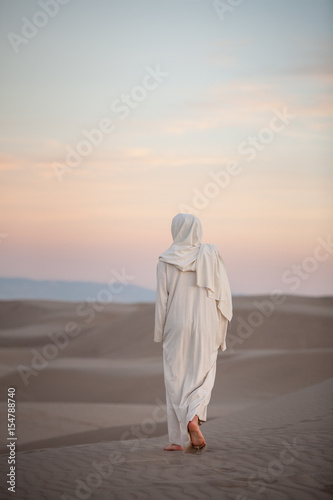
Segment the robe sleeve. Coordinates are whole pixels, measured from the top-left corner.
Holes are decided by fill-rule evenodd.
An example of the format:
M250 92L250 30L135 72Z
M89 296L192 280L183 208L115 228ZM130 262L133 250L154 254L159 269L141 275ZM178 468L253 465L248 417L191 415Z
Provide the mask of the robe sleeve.
M224 317L219 309L218 309L220 328L220 335L221 335L220 339L220 344L218 348L219 350L224 351L227 349L226 340L227 331L229 322L226 317Z
M164 327L166 319L167 311L167 305L168 295L166 275L166 266L164 262L159 261L157 265L157 269L156 273L157 281L156 300L155 307L155 316L154 339L155 342L163 342L163 335Z

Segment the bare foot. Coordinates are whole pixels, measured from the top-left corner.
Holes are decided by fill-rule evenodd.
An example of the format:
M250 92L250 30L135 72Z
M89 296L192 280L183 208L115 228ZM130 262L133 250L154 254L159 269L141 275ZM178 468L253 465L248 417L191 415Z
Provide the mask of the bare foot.
M188 424L188 429L191 436L191 441L193 446L197 446L201 447L205 445L206 443L204 437L201 432L199 428L198 421L198 417L196 414L195 417Z
M180 445L179 445L172 443L172 444L165 447L164 450L169 451L182 451L183 449L184 448Z

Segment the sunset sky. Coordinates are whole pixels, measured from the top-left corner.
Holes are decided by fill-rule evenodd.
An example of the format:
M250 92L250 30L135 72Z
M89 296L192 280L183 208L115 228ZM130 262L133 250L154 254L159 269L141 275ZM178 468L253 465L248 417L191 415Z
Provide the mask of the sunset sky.
M171 219L179 212L194 212L202 222L205 242L216 244L226 264L233 293L269 293L278 288L287 293L314 295L333 294L332 165L333 2L329 0L245 0L238 2L199 0L43 0L1 1L1 163L0 276L108 282L114 270L133 276L132 283L154 289L157 258L171 243ZM223 12L222 3L230 7Z

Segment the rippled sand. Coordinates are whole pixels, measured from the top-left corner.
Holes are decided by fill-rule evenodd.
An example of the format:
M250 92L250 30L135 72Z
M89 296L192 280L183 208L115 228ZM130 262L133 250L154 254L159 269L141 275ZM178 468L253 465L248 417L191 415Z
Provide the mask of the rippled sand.
M89 316L78 316L77 304L51 302L17 301L0 302L1 332L0 340L1 354L1 421L6 423L6 390L12 385L16 390L17 479L15 495L7 492L5 475L8 471L5 426L1 426L1 498L38 500L45 499L191 499L330 499L333 493L332 460L332 352L333 299L289 297L256 327L250 326L251 312L257 310L254 301L264 304L269 298L235 298L235 309L227 351L219 354L216 381L208 411L208 420L201 428L207 442L207 450L199 455L163 451L168 441L167 434L161 345L153 342L154 304L105 305L90 322L84 322ZM49 333L64 332L69 322L76 322L81 330L74 335L60 335L57 349ZM32 371L25 383L18 370L20 366ZM246 330L239 330L240 321L250 325Z

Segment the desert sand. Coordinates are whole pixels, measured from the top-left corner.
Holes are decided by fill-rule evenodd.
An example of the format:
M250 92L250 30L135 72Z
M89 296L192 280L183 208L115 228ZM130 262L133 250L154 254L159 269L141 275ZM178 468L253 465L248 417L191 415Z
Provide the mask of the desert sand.
M166 452L162 449L168 443L162 358L162 344L153 343L154 304L97 304L93 306L47 301L0 301L1 332L0 339L1 354L0 385L1 441L0 445L1 487L0 498L39 500L58 499L126 500L131 499L232 499L237 500L260 499L329 499L333 497L332 442L333 343L332 338L333 298L286 297L280 304L273 303L271 297L234 297L234 317L227 338L228 351L219 352L216 380L208 410L208 418L201 428L207 442L205 453ZM8 471L7 390L15 387L16 415L16 482L15 493L8 492L7 475Z

